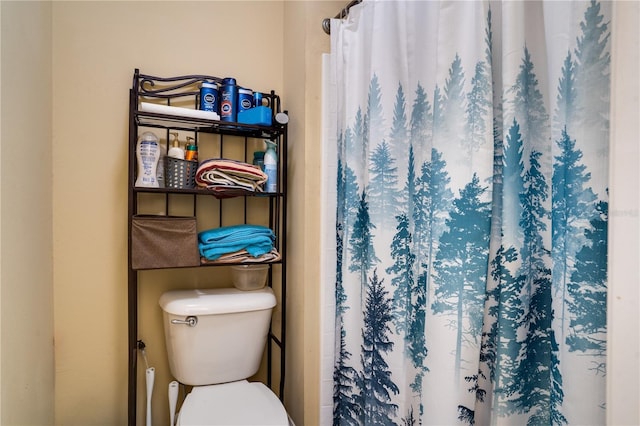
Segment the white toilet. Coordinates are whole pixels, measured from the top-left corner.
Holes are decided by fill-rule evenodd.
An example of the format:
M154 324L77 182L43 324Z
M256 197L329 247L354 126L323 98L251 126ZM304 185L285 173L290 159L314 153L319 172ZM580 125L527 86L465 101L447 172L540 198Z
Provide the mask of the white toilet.
M193 386L192 390L186 397L176 419L179 426L195 425L289 425L289 419L284 407L276 395L264 384L245 380L258 371L264 350L273 308L277 303L272 288L265 287L259 290L247 291L231 288L195 290L177 290L164 293L159 300L163 313L165 336L171 373L181 383Z

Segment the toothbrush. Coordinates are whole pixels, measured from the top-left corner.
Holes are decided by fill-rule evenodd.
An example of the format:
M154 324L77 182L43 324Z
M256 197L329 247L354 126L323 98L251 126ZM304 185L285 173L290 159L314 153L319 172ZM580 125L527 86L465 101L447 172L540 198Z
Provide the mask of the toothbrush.
M151 405L153 389L155 374L155 369L152 367L146 369L146 374L147 396L147 409L146 422L146 426L152 426L152 420Z
M178 395L179 390L177 381L173 381L169 383L168 389L168 393L170 413L170 426L174 426L175 413Z

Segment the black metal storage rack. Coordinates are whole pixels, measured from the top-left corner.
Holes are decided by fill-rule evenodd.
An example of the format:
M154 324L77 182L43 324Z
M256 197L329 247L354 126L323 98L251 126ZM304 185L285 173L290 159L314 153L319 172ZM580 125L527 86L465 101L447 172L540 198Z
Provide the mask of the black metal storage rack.
M203 75L193 75L164 78L142 74L136 68L130 93L129 116L128 214L128 425L136 425L137 383L137 357L139 347L145 345L138 339L138 270L132 269L132 220L138 212L138 194L153 193L164 195L167 216L172 194L186 194L193 198L193 216L196 217L196 206L200 197L217 197L220 203L219 222L222 227L223 210L222 205L228 199L244 198L244 223L247 223L247 198L252 197L264 197L268 199L268 224L276 236L275 247L281 255L280 260L272 262L267 281L269 286L280 285L280 318L279 330L270 328L267 349L267 385L273 388L277 372L272 368L274 345L278 347L280 356L278 394L281 400L284 396L286 316L286 233L287 213L286 207L287 181L287 124L281 124L273 120L272 126L262 126L154 113L140 110L140 102L160 103L167 106L189 104L196 110L199 102L199 84L204 81L222 81L218 77ZM251 163L247 150L251 139L268 139L276 142L278 158L278 184L276 193L240 192L221 195L206 189L145 188L135 187L136 171L136 145L140 128L153 128L165 131L168 137L170 131L184 131L193 133L196 145L200 143L199 135L209 133L219 135L220 157L223 157L224 146L228 144L244 144L244 158L235 159ZM263 94L274 115L281 112L280 98L273 91ZM204 264L198 267L219 267L220 265ZM279 267L279 274L274 274L273 267Z

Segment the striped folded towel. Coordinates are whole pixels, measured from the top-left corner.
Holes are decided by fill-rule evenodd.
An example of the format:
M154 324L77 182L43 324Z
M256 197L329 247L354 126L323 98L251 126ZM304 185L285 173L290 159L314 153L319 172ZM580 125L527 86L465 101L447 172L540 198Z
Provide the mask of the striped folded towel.
M227 186L236 188L240 187L248 191L263 192L263 186L267 179L267 175L257 166L233 160L220 158L216 158L206 160L200 163L196 173L196 183L199 187L206 188L226 187Z
M204 257L201 257L201 263L204 264L249 263L269 263L281 260L281 254L274 248L269 252L256 257L252 256L244 249L239 251L221 255L215 260L210 260Z

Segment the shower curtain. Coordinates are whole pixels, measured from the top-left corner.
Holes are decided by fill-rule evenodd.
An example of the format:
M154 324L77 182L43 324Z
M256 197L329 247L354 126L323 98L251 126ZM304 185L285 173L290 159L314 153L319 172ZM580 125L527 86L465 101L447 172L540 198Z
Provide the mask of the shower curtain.
M331 411L321 419L325 425L406 425L503 424L516 425L605 424L607 254L609 94L611 3L598 1L366 1L352 8L346 20L331 20L331 53L325 58L324 81L323 205L325 322L322 405Z

